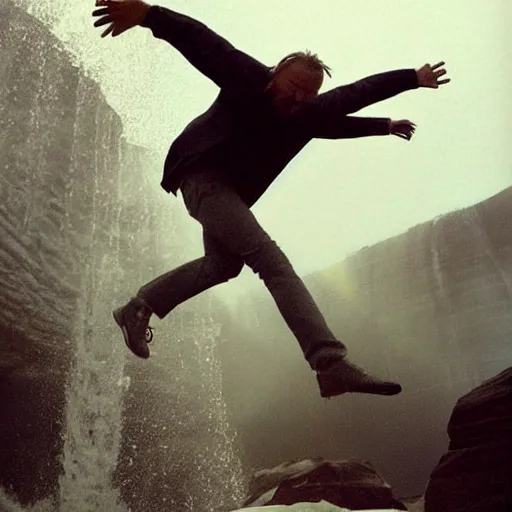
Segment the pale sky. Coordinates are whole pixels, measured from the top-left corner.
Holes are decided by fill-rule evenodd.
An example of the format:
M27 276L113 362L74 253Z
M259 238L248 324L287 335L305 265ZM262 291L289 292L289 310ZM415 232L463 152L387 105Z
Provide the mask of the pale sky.
M476 203L512 185L512 154L508 122L512 119L510 37L505 35L512 16L511 0L409 0L405 1L363 0L318 0L311 2L292 0L215 0L161 0L155 3L197 18L231 41L235 46L270 65L289 52L308 48L317 53L332 69L333 79L326 78L322 91L386 70L418 67L444 60L451 82L437 90L425 89L413 90L360 111L358 115L411 119L418 127L411 143L393 136L334 141L312 141L287 168L253 210L260 221L288 255L299 274L306 274L341 260L354 251L403 232L414 225L450 211ZM217 95L217 87L192 67L177 51L163 41L156 40L148 29L138 28L117 38L100 39L101 29L92 28L91 9L86 3L71 9L65 1L46 2L46 9L60 10L56 32L64 35L87 67L97 69L104 93L125 122L126 136L134 142L151 146L162 153L162 161L171 142L191 119L205 110ZM162 167L144 171L154 173L155 193L163 193L159 187ZM200 230L192 220L190 230Z

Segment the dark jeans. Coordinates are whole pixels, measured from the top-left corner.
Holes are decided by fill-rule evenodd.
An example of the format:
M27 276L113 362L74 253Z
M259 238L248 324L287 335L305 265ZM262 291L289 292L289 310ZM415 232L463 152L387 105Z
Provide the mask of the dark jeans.
M246 263L261 278L273 297L278 308L287 324L297 339L310 366L314 369L317 356L333 350L344 355L347 349L331 332L312 297L282 251L262 228L249 208L232 188L221 180L213 169L193 174L186 179L180 188L189 214L202 225L205 255L166 273L145 285L138 291L138 296L144 299L159 318L163 318L179 304L214 286L237 277Z

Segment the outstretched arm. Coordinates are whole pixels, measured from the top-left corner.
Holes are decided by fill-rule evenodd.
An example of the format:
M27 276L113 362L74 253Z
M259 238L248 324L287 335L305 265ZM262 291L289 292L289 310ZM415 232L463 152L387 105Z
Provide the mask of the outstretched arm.
M137 25L150 29L155 37L166 41L174 47L196 68L220 87L235 87L248 88L258 86L261 82L266 80L268 75L268 68L252 57L237 49L225 39L216 33L204 24L190 17L160 6L151 6L140 0L97 0L96 4L104 7L93 12L93 16L103 16L93 24L98 27L110 23L109 28L103 32L102 38L111 33L114 37Z
M334 122L342 116L356 112L367 106L386 99L408 90L420 87L415 69L403 69L376 74L357 81L351 84L340 86L320 95L314 100L311 110L316 114L323 117L326 122Z
M354 138L373 136L394 135L407 140L410 140L415 130L416 125L410 121L406 120L393 120L389 118L370 117L345 116L338 121L335 127L327 127L327 130L323 131L321 129L314 134L315 138L331 139Z
M303 108L300 116L300 124L316 138L318 133L330 134L328 138L339 138L335 135L340 131L339 126L343 121L344 116L358 111L367 106L394 96L403 92L421 87L436 88L450 81L449 79L439 80L439 78L447 72L439 67L445 64L441 62L433 66L427 64L417 70L411 69L403 69L376 74L350 84L338 87L320 95L308 105Z

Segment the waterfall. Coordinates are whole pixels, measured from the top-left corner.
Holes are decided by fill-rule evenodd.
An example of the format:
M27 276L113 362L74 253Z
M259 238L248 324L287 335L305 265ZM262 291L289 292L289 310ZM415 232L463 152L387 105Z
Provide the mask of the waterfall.
M44 242L57 247L62 261L69 267L65 269L68 280L76 271L80 273L81 290L74 312L75 323L70 341L74 348L74 360L67 384L63 438L62 473L60 477L58 494L41 501L29 508L23 508L4 493L0 491L0 510L40 512L85 512L103 510L126 512L127 508L120 502L119 493L111 484L112 475L116 467L120 448L122 400L129 381L123 374L125 353L124 346L119 340L119 333L110 314L116 301L122 276L119 260L119 226L120 206L117 196L105 201L100 176L106 166L113 171L109 179L112 190L119 190L120 155L111 149L112 132L108 128L115 113L99 116L101 104L96 107L95 132L98 138L94 142L95 152L94 167L84 165L81 130L88 115L91 90L79 73L73 139L64 197L58 197L57 223L60 227L59 245L53 237L59 230L43 230L38 215L27 213L24 219L26 231L34 238L40 230ZM43 159L44 153L37 141L38 108L31 112L28 144L31 149L36 148L35 169L36 186L30 187L31 207L35 211L54 198L41 196L45 180L52 179L43 173L47 168ZM87 172L91 190L84 190L81 178ZM40 105L41 87L37 87L36 108ZM51 270L50 264L41 266L43 272ZM100 161L99 155L108 155L107 162ZM52 301L60 304L61 297L51 297ZM86 202L89 195L93 204ZM72 245L78 241L78 249Z
M432 258L432 269L435 286L435 294L439 301L441 306L449 312L451 307L449 295L445 288L443 273L441 266L441 259L440 248L443 244L439 242L439 238L442 233L442 228L437 226L442 217L436 217L431 224L431 245L430 250Z
M233 448L234 442L228 420L226 405L222 396L222 372L219 360L215 352L217 339L220 332L219 326L212 317L211 295L203 302L206 302L201 315L195 314L192 326L194 338L202 375L201 385L202 391L210 397L208 414L214 416L213 426L214 430L212 438L218 442L208 444L206 453L199 453L197 457L197 470L200 484L203 489L202 496L192 497L190 512L198 510L218 511L219 503L219 484L231 491L224 493L224 499L232 505L242 503L245 495L243 472L240 462ZM211 479L211 474L217 475L217 479ZM199 506L194 507L194 500Z
M131 386L126 359L132 356L125 347L119 330L110 313L126 299L127 286L137 289L149 275L150 268L166 257L171 267L183 245L179 239L151 246L153 238L177 237L176 225L145 223L158 209L148 201L140 201L140 191L125 192L131 188L127 174L153 172L144 162L133 163L134 154L122 155L119 134L126 126L121 127L118 114L108 105L90 77L102 85L112 80L110 63L102 62L94 44L85 43L80 29L92 22L89 5L72 6L64 1L12 0L42 23L60 39L61 47L54 48L74 67L56 65L62 58L42 42L31 42L23 49L35 58L26 64L29 71L35 62L41 66L34 82L26 84L35 94L28 124L23 133L27 172L23 175L35 179L24 188L27 209L23 219L27 233L42 233L41 242L53 250L51 262L43 262L40 273L44 276L56 267L61 275L51 275L48 279L62 280L62 286L79 282L79 289L70 290L79 298L71 301L49 295L39 299L47 303L57 302L67 313L58 318L73 318L72 335L64 341L72 349L72 366L67 376L65 405L61 422L62 452L60 456L62 471L58 479L58 489L48 489L54 495L29 507L22 507L0 489L0 510L40 512L97 511L127 512L129 508L121 499L122 483L113 476L120 466L135 478L147 478L131 467L132 461L126 443L137 452L153 442L144 440L144 431L134 431L143 442L134 444L125 426L138 420L126 412L127 390L134 396L135 416L145 397ZM149 418L164 425L159 442L179 445L189 426L181 417L199 418L201 443L185 455L183 471L172 459L147 459L155 486L165 494L174 476L182 485L180 500L173 503L173 509L198 512L218 510L219 506L237 506L243 499L245 482L222 394L222 369L215 351L219 330L213 311L211 295L184 307L193 314L186 317L181 331L158 332L158 341L153 352L155 361L179 357L181 338L188 346L181 367L192 366L194 371L180 376L168 371L169 391L178 393L178 410L169 412L162 408L156 412L161 417ZM72 130L63 130L59 146L49 146L43 137L49 126L43 122L54 111L64 116L75 115ZM34 224L32 211L43 204L57 227L49 231L44 224ZM142 48L141 74L155 63L158 53ZM135 235L122 222L134 213L136 234L155 233L146 238ZM65 73L66 87L53 87L53 77L52 73ZM166 510L170 500L164 497L159 504L148 503L151 509ZM188 394L191 376L200 386L200 394ZM126 267L126 250L135 253L134 266ZM132 78L132 70L118 65L118 75ZM133 198L143 204L142 209L128 210ZM54 117L50 126L60 130L61 117ZM151 360L142 367L150 373L156 368ZM124 121L136 120L137 114L124 113ZM166 254L152 253L156 247L163 247ZM108 52L107 60L114 61L117 57ZM126 169L127 163L136 169Z
M477 208L469 208L464 212L467 219L468 227L472 230L474 243L480 250L480 252L486 256L494 269L496 274L503 285L506 294L508 298L512 298L512 280L505 269L503 269L499 259L495 253L492 244L489 240L489 237L482 225L479 216Z
M121 437L121 418L123 391L129 383L123 374L125 350L117 341L119 334L113 325L110 313L114 306L122 276L119 260L119 223L120 207L116 197L109 201L99 200L102 196L99 175L105 169L99 165L97 156L91 175L93 179L91 228L87 242L89 249L82 257L83 284L76 317L77 321L74 339L76 348L74 365L68 382L63 457L62 455L63 473L60 478L60 512L108 510L115 512L123 512L127 509L119 503L119 493L111 487L112 474L116 467ZM80 148L77 131L81 125L81 115L85 115L84 106L87 102L87 90L83 85L83 79L79 78L77 97L77 114L75 120L75 133L71 163L71 185L68 189L68 203L72 203L72 195L79 192L73 185L73 177L81 168L76 156ZM98 115L95 121L97 128L96 157L100 151L109 154L109 130L101 130L101 121ZM119 181L119 162L112 169L115 181ZM109 227L111 233L107 236L103 231ZM120 189L118 183L112 189ZM98 222L101 211L102 223Z

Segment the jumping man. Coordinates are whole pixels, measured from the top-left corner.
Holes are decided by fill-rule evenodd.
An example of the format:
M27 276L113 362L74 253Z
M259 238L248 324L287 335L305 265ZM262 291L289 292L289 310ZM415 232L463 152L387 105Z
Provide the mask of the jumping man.
M207 111L192 121L174 141L165 160L162 187L175 195L180 191L189 214L202 225L205 255L168 272L143 286L129 302L112 313L122 331L126 344L135 355L148 359L151 330L149 322L152 313L162 319L181 303L214 286L236 277L246 263L261 278L273 297L285 321L297 339L307 361L316 374L321 396L330 397L350 392L390 395L400 393L401 385L377 379L348 360L346 347L330 330L312 297L284 254L259 224L250 209L294 157L312 138L335 139L392 135L410 140L415 130L415 124L406 120L349 116L364 107L418 87L437 88L450 80L439 78L445 74L444 63L382 73L318 94L325 74L330 75L330 68L309 51L288 54L275 66L269 67L236 48L225 39L197 20L163 7L150 5L140 0L97 0L95 27L109 25L101 36L117 36L136 26L149 28L155 37L166 41L182 54L190 63L219 87L219 94Z

